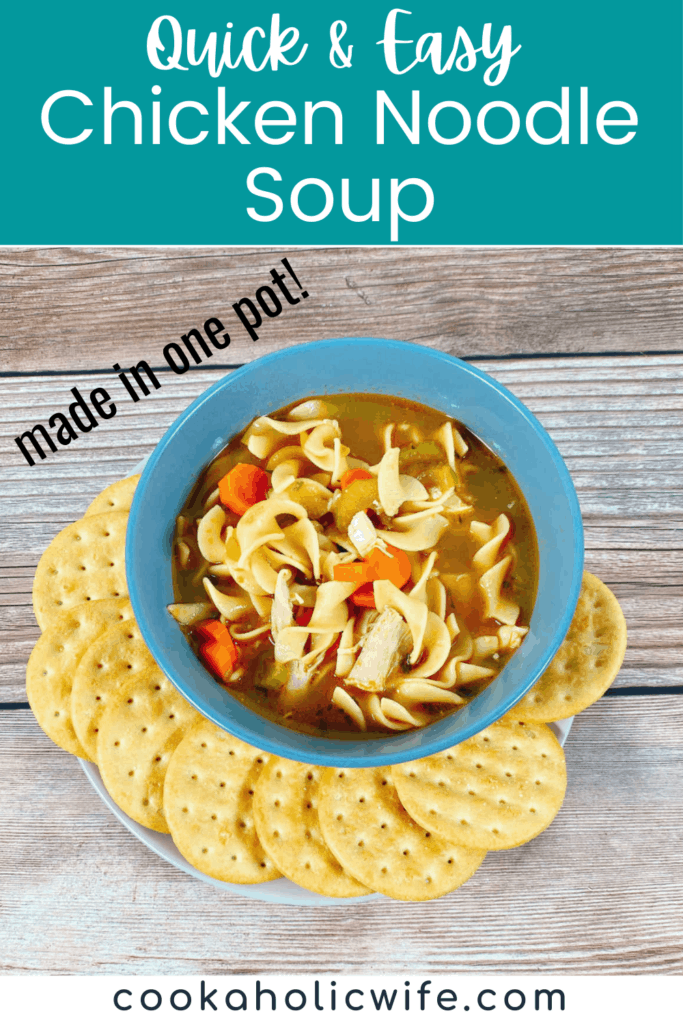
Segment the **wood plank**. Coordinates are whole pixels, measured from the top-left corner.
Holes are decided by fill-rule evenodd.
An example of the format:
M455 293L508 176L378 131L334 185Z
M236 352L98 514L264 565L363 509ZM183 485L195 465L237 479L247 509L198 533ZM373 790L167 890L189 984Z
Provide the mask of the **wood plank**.
M430 904L412 905L386 901L345 908L295 908L272 906L218 892L161 862L118 824L95 795L74 759L51 746L26 711L0 713L0 800L3 838L3 941L0 951L0 972L68 973L201 974L228 972L399 973L404 972L679 973L682 968L683 886L680 855L683 813L683 696L603 700L577 718L567 745L569 785L565 804L549 831L522 848L489 855L476 875L456 893Z
M228 361L240 362L293 343L336 335L395 337L427 344L458 355L489 355L679 350L683 320L682 251L674 249L400 249L395 248L307 249L147 249L133 248L0 249L0 303L3 313L0 340L4 370L93 369L145 358L158 363L163 346L210 316L220 316L233 338ZM235 318L230 305L264 284L285 253L310 296L265 326L257 343L251 340Z

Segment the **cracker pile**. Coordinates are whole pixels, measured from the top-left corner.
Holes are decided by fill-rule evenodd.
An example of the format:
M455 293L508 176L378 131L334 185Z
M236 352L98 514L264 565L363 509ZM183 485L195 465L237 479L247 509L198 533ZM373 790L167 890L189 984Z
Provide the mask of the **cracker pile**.
M561 807L567 785L564 753L547 723L578 713L600 697L616 677L626 648L626 625L616 598L600 580L586 572L576 612L567 635L550 667L512 712L468 740L439 754L387 768L324 768L285 760L249 746L206 720L180 696L155 663L140 634L127 595L124 556L128 512L138 477L131 477L104 490L89 507L84 518L61 531L38 562L33 593L35 613L42 632L27 665L27 697L40 726L53 741L68 752L96 763L110 796L135 822L170 835L188 862L212 878L249 885L283 876L318 894L345 899L376 892L401 901L426 901L455 890L472 876L490 850L505 850L526 843L548 827Z

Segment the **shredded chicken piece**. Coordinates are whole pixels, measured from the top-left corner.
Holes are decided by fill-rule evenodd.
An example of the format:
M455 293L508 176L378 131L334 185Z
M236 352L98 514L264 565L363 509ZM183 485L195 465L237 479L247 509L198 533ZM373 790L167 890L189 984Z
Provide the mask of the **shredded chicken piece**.
M364 643L363 648L348 678L349 683L361 689L372 692L384 691L388 680L398 672L402 661L412 648L411 632L401 616L392 608L385 608L373 625Z

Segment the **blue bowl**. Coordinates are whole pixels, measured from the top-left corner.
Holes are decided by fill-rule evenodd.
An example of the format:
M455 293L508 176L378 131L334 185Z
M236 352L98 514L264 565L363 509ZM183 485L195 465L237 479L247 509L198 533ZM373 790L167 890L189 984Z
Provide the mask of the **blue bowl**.
M583 532L578 500L567 468L550 438L532 414L512 394L486 374L453 357L422 346L374 338L332 339L298 346L258 359L225 377L199 397L171 426L152 454L137 487L130 514L126 550L128 584L134 615L154 658L184 697L209 719L237 737L267 751L301 762L348 767L367 767L397 763L432 754L460 742L491 724L516 704L546 668L567 632L580 591L583 561ZM252 419L314 394L362 392L401 396L435 408L462 422L491 448L509 468L525 496L534 521L539 545L539 585L529 633L520 649L490 685L462 709L422 729L374 740L337 740L298 733L263 718L227 693L202 666L166 606L174 600L172 580L172 546L175 521L201 471Z

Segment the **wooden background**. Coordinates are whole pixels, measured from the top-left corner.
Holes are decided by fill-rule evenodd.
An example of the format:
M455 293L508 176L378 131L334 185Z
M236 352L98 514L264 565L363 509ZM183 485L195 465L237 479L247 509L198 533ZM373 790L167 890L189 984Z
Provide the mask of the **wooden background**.
M3 572L0 656L0 968L1 972L185 974L256 971L678 973L683 965L683 582L680 569L683 544L683 252L676 250L429 250L373 249L293 250L286 253L309 297L266 324L256 342L236 323L231 304L266 283L284 250L0 249L0 466L0 556ZM586 530L586 566L613 587L627 614L630 641L624 666L609 695L577 719L567 744L569 785L566 803L549 831L521 849L490 855L463 889L432 904L375 904L320 909L276 907L220 893L161 862L122 828L95 796L77 762L42 735L25 703L24 668L38 633L30 603L31 578L41 552L60 527L79 517L99 489L128 472L193 398L231 368L280 347L338 335L373 335L418 341L471 360L509 387L543 421L566 460L579 492ZM108 387L120 406L116 417L31 469L12 439L71 401L70 388ZM142 358L159 368L163 346L211 316L219 316L234 339L228 349L181 377L160 371L161 389L137 404L128 401L110 366L128 366Z

